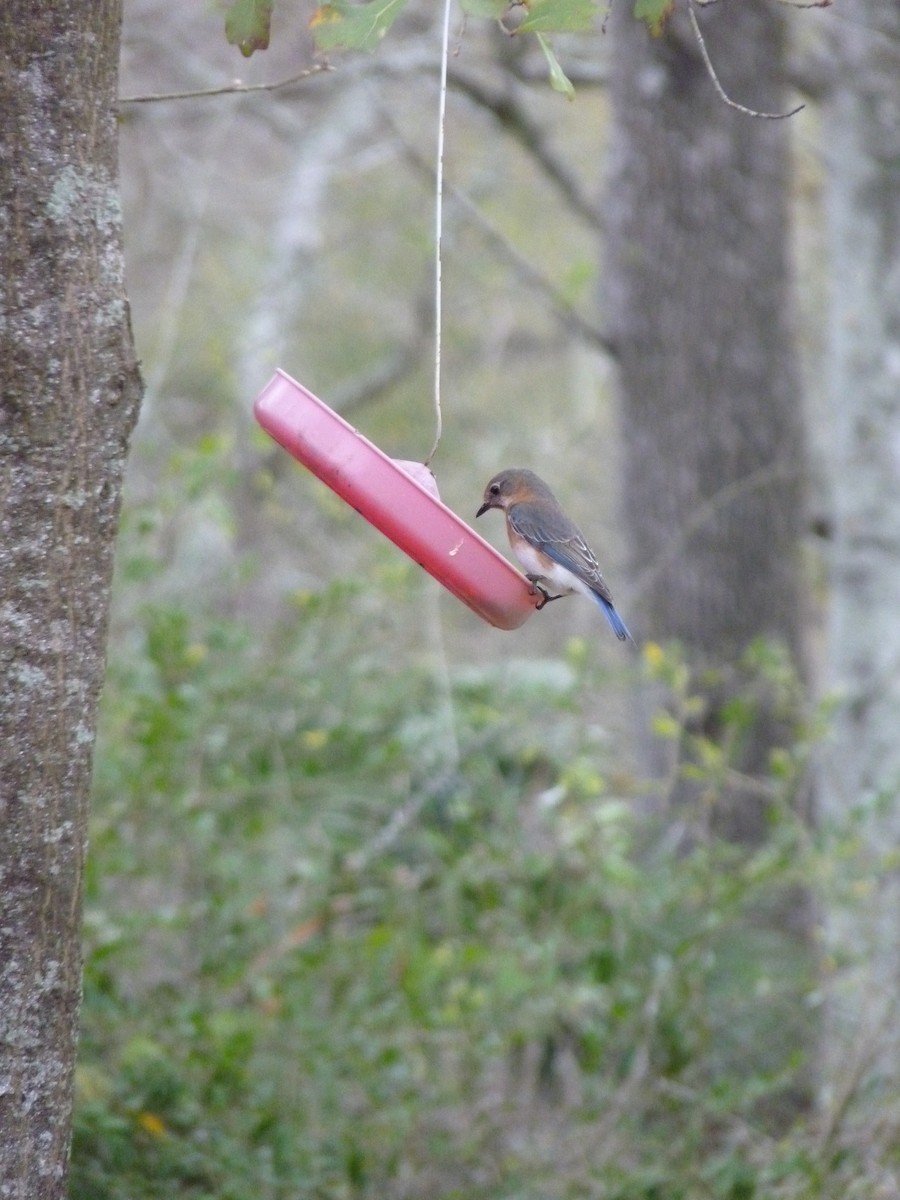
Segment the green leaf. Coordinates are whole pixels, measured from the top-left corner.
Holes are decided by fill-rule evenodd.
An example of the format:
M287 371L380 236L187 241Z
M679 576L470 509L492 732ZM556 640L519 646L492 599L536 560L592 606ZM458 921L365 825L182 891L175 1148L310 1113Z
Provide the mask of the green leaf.
M634 11L634 17L646 23L653 37L660 36L667 20L674 7L675 0L635 0Z
M527 7L528 15L517 28L517 32L578 32L590 29L598 10L595 0L531 0Z
M320 50L350 49L374 51L405 5L408 0L373 0L360 4L353 4L345 0L334 0L317 8L310 21L310 27Z
M225 29L227 41L238 47L242 55L249 58L254 51L268 49L273 0L234 0L225 16Z
M541 33L535 33L547 60L551 87L562 94L570 101L575 99L575 89L571 82L565 74L552 48Z
M487 19L500 19L509 7L509 0L460 0L463 11L470 15Z

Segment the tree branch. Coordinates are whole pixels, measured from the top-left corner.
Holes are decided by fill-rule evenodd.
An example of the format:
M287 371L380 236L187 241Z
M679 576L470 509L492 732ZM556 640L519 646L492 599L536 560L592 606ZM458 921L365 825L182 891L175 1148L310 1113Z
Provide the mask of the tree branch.
M258 92L271 92L286 88L316 75L331 71L335 69L327 62L320 62L312 65L283 79L267 83L246 84L237 79L228 84L210 88L205 88L163 93L155 93L120 97L119 105L138 104L210 97L233 94L244 94Z
M581 314L538 269L515 248L509 240L489 219L465 193L450 185L448 192L478 226L487 239L510 263L522 279L531 286L548 302L555 317L564 328L575 333L588 343L603 351L611 357L615 357L613 344L603 330Z
M687 9L691 24L707 71L720 98L727 106L736 110L747 116L759 119L778 120L789 118L800 112L806 106L802 103L789 111L781 113L762 112L745 106L735 101L728 96L719 80L710 56L696 16L695 7L705 7L716 0L688 0ZM784 1L790 4L790 0Z
M460 71L454 71L450 77L451 84L480 106L492 114L495 119L534 159L568 202L570 207L595 227L599 227L599 206L586 197L575 178L550 150L542 129L530 119L521 106L506 92L502 93L489 89L480 81Z
M601 328L580 313L546 276L541 273L509 240L506 236L482 211L466 193L451 183L445 183L445 192L479 228L492 247L504 257L522 279L546 300L555 318L567 330L576 334L586 342L600 349L611 357L615 357L614 345ZM388 112L382 110L382 116L396 138L404 156L412 166L430 178L433 174L433 165L424 159L404 137Z

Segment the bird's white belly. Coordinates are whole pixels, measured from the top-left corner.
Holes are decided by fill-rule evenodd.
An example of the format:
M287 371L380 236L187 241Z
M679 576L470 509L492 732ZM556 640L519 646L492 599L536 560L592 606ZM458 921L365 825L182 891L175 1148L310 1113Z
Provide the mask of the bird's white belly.
M551 563L549 567L544 557L539 555L537 551L528 543L513 546L516 556L527 574L534 575L548 582L559 592L565 594L580 590L579 582L570 571L556 563Z

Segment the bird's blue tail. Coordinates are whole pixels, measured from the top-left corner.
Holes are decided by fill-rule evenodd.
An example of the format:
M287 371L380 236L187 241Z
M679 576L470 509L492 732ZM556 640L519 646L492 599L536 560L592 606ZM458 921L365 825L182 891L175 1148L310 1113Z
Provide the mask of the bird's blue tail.
M592 596L603 611L612 629L619 640L634 640L627 627L614 606L596 592L591 592Z

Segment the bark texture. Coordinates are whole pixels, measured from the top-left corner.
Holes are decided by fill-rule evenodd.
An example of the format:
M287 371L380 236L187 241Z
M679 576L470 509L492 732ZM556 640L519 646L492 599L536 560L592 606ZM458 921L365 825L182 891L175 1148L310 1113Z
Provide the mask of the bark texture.
M784 123L751 119L726 107L715 93L691 30L678 18L662 38L652 39L626 10L617 20L613 83L615 127L606 209L608 224L607 319L618 362L626 448L625 495L636 579L645 578L644 623L653 635L677 636L691 647L719 654L766 631L798 644L797 540L801 525L798 470L802 465L800 398L790 327L787 188L788 136ZM731 0L701 13L706 39L724 87L744 104L771 110L780 104L781 21L770 4Z
M112 560L128 439L141 395L125 295L118 185L116 116L121 0L58 0L53 5L7 0L0 8L0 238L3 290L0 338L0 829L0 1197L35 1200L65 1196L81 972L80 931L82 875L97 702L103 675Z
M711 688L706 732L715 732L717 708L740 681L728 675L748 644L759 636L778 638L801 661L800 535L802 530L803 448L801 401L791 327L788 191L788 132L784 122L754 119L729 108L716 93L681 5L661 37L652 39L626 6L614 8L613 131L605 211L607 223L606 317L618 367L618 392L623 425L625 517L639 607L636 623L644 637L680 639L694 663L720 671L718 688ZM783 31L777 6L755 0L726 0L697 12L721 84L735 101L760 110L777 110L785 103L779 74ZM763 698L758 722L747 738L742 768L751 774L763 767L772 744L788 736ZM760 828L758 806L747 796L737 804L738 837Z
M842 1036L848 1032L895 1094L900 1068L898 992L900 985L900 888L895 867L900 835L900 8L894 0L846 0L837 16L832 47L833 82L824 117L830 252L833 279L828 368L833 440L833 560L829 658L831 692L839 698L822 783L824 804L839 825L851 814L860 815L861 848L871 889L864 906L851 914L832 914L837 959L847 967L838 977L833 998L847 1002L833 1031L832 1064L847 1078ZM845 1084L831 1072L838 1109L844 1101Z

